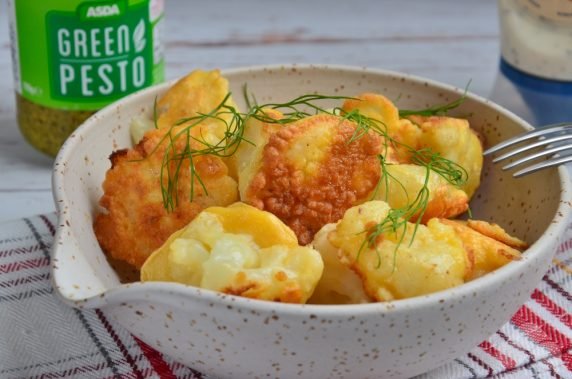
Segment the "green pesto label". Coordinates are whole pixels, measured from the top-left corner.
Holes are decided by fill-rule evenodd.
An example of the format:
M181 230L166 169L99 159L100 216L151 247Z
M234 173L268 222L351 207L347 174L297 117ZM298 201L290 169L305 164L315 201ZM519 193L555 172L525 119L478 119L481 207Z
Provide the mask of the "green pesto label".
M13 26L15 30L17 47L13 53L16 67L15 75L19 92L26 98L41 105L68 110L91 110L98 109L123 96L163 80L163 59L158 37L162 15L162 1L152 0L93 0L89 1L53 0L14 0L12 5L16 21Z

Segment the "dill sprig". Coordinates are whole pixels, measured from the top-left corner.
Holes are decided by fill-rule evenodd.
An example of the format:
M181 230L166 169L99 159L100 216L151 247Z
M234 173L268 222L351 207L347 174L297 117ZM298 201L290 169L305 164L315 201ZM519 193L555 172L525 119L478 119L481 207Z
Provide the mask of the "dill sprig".
M412 154L411 159L413 164L424 166L429 166L431 170L445 179L449 183L456 187L461 187L468 181L468 172L460 165L440 155L429 148L423 148L418 150L412 150Z
M387 168L388 163L384 156L380 156L381 175L371 197L375 198L382 184L386 190L386 203L388 199L390 181L396 182L406 194L407 204L403 207L391 209L384 219L365 231L366 237L361 245L356 256L357 260L365 247L377 249L377 242L380 236L386 233L399 233L393 257L393 269L395 269L396 254L404 239L407 231L409 221L415 217L414 227L410 243L410 245L413 241L430 199L429 179L432 172L444 178L447 182L456 187L464 185L468 179L468 173L463 167L428 148L416 150L409 146L395 139L388 134L386 125L382 121L371 118L353 110L345 116L357 124L355 137L360 138L370 131L381 135L386 142L385 152L389 151L386 145L390 143L396 147L403 147L409 151L412 163L425 168L425 176L423 185L412 201L409 198L409 194L403 184L396 177L392 175Z
M247 109L251 109L252 108L258 103L253 93L249 93L247 83L244 83L242 87L242 93Z
M378 259L377 267L381 266L381 256L378 250L378 241L380 237L388 233L397 235L397 242L393 254L393 270L396 266L396 257L398 249L401 246L406 235L409 220L419 213L424 213L430 194L428 187L425 185L417 194L415 199L405 207L390 209L384 219L368 228L367 230L363 231L366 235L356 255L356 261L365 248L375 249ZM414 227L410 241L410 245L414 239L421 220L419 216L415 222ZM425 184L428 184L430 168L427 168L425 179Z
M195 116L179 119L160 140L151 153L152 155L164 142L166 145L160 172L163 204L168 211L173 211L179 203L178 184L182 173L183 163L188 160L189 164L190 185L189 200L193 202L197 189L197 183L208 196L208 191L196 168L195 160L199 157L207 155L225 158L232 156L236 151L242 141L246 141L243 136L244 132L245 116L228 103L232 94L228 93L222 101L211 111L207 113L199 113ZM192 133L193 129L203 124L207 120L212 120L223 124L225 129L222 138L211 142L203 133L203 129L199 128L199 133ZM182 141L182 148L178 147L177 141ZM158 114L154 111L155 123Z
M258 104L254 96L249 97L247 87L243 86L243 94L249 111L242 113L229 104L230 93L210 112L178 120L165 135L155 149L166 140L167 146L161 168L161 184L164 207L171 212L179 204L177 185L182 173L183 161L188 160L191 185L189 196L191 202L196 194L196 185L200 186L204 192L208 194L207 189L195 167L195 159L206 154L224 158L232 156L242 142L253 143L244 139L245 126L248 119L253 118L261 122L285 125L319 113L330 114L340 117L340 122L347 120L356 124L355 131L347 143L351 143L372 132L381 136L385 144L384 153L379 155L381 175L373 193L374 197L383 184L387 190L392 181L396 182L406 193L408 200L406 206L390 210L384 219L364 231L366 235L358 253L358 258L364 248L376 248L379 237L386 233L397 233L397 243L393 259L395 264L397 250L405 238L409 221L416 217L410 243L414 238L430 199L429 180L431 173L439 175L449 183L458 187L467 181L467 173L465 169L430 149L416 150L390 137L387 126L381 121L367 116L356 109L345 113L340 107L328 108L319 104L324 101L359 99L345 96L331 96L319 94L306 94L287 102L277 103ZM423 186L411 201L403 184L389 172L387 156L390 145L405 147L411 155L412 163L425 167L425 176ZM217 141L210 141L203 135L201 127L198 134L191 131L207 120L212 120L222 123L225 127L224 137ZM417 111L400 110L400 116L416 114L426 116L442 114L459 106L465 100L466 90L462 97L450 103ZM284 117L278 119L274 118L265 111L271 109L280 111ZM177 149L176 142L183 139L183 149ZM156 101L154 110L155 126L157 123Z
M356 124L356 129L354 133L347 143L353 142L363 137L371 130L375 131L375 132L383 137L386 143L392 142L392 138L388 135L387 127L382 121L376 120L365 115L361 113L358 109L355 109L350 111L342 114L343 118Z
M379 237L385 233L399 233L393 257L394 270L397 250L402 243L407 231L409 221L415 217L414 227L410 241L412 243L427 207L430 199L429 180L431 173L437 174L450 184L458 188L465 184L468 179L468 173L463 167L428 148L416 150L390 136L386 126L382 121L369 117L355 109L344 114L343 117L355 123L356 129L349 142L352 142L364 136L371 131L381 136L385 142L384 155L379 156L381 171L380 177L371 196L372 199L376 197L382 184L386 190L386 201L388 200L390 181L396 182L406 194L407 204L399 208L391 209L383 220L364 231L367 235L360 247L356 256L356 261L365 247L376 248ZM410 153L412 164L425 167L425 176L423 185L412 201L409 199L409 195L404 185L396 177L392 175L386 167L392 163L387 163L386 156L390 144L396 147L403 147ZM466 94L467 88L462 97L444 106L429 108L425 110L427 115L431 112L445 112L456 107L462 103ZM381 264L380 259L377 266Z
M408 110L404 109L399 111L399 117L405 117L414 115L425 116L433 116L444 115L449 111L455 109L463 103L465 99L465 95L460 96L462 97L448 103L436 106L426 108L418 110Z
M318 94L306 94L284 103L268 103L261 105L255 105L250 108L250 114L253 118L266 123L287 124L292 123L304 118L321 113L335 115L339 115L339 108L335 108L329 109L319 105L315 102L325 101L354 99L355 98L344 96L333 96ZM264 109L270 109L280 111L282 115L281 119L276 119L269 116Z
M160 174L161 180L161 190L164 207L169 211L173 211L179 203L178 183L182 175L183 163L188 160L189 164L190 183L189 200L192 201L196 194L198 184L208 196L208 191L196 168L196 159L201 156L209 155L224 158L228 158L234 154L242 142L252 143L244 138L245 124L250 117L268 123L288 124L317 113L335 114L336 110L329 110L316 104L317 101L350 99L344 96L330 96L315 94L300 96L288 102L258 105L254 96L249 97L247 87L243 86L243 93L249 109L247 113L242 113L230 104L231 93L227 94L224 98L212 111L177 120L170 128L168 132L163 136L150 154L154 153L162 144L166 143L165 153L163 157ZM212 120L223 124L225 128L224 136L218 140L213 142L203 135L203 129L199 126L208 120ZM271 118L267 113L266 109L279 110L284 116L280 119ZM157 101L154 102L153 114L155 127L158 128L158 121ZM195 128L200 128L198 133L190 132ZM182 147L178 146L178 141L184 142Z
M449 183L457 187L462 186L468 180L468 173L463 167L433 151L426 148L418 150L412 150L412 163L425 167L424 183L414 199L409 202L409 195L403 184L388 171L386 167L387 163L380 159L382 167L382 176L378 182L377 191L382 182L386 189L386 202L389 191L390 180L394 180L404 191L408 200L405 206L398 208L390 209L383 220L365 230L366 236L357 253L356 261L365 247L377 250L377 242L381 236L387 233L397 234L397 241L393 256L393 271L395 268L396 254L404 239L411 219L415 218L412 234L408 245L412 244L430 200L429 182L431 173L435 173L441 176ZM378 252L378 268L381 263Z
M403 118L404 117L415 115L422 116L435 116L444 115L448 112L460 106L466 99L468 91L471 81L469 81L465 87L463 94L459 98L448 103L425 108L417 110L413 110L399 109L399 116Z

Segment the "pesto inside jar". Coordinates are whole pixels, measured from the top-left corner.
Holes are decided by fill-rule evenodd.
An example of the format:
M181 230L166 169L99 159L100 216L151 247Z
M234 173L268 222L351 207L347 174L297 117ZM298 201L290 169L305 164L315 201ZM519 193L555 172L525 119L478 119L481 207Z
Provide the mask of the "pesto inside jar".
M51 156L55 157L61 146L68 136L82 123L96 111L73 111L50 108L37 104L26 99L22 96L16 93L16 102L18 123L22 134L28 142L40 151Z
M43 1L9 0L10 30L18 122L24 138L41 152L55 156L66 138L83 122L96 111L129 94L162 81L164 76L164 65L163 52L160 42L161 22L163 18L163 2L156 0L47 0Z

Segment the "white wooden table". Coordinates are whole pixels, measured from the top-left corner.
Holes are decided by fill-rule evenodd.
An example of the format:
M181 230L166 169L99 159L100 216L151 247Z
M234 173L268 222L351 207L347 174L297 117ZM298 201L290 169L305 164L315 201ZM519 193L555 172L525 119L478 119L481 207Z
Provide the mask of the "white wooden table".
M321 0L245 0L241 1L169 0L166 5L166 20L164 38L166 49L166 75L169 80L196 68L223 68L274 63L326 63L363 66L401 71L463 87L472 79L471 91L487 97L494 85L497 73L499 53L497 7L495 0L357 0L341 2ZM22 139L16 123L6 10L6 0L0 0L0 221L54 211L51 194L51 159L39 154Z

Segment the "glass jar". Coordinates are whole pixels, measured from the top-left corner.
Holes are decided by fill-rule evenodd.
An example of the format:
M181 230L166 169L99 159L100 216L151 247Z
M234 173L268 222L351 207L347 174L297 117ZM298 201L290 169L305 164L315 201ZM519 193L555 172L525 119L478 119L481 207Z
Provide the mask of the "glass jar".
M66 138L87 118L97 110L128 94L162 81L164 77L164 61L160 35L164 0L9 0L10 29L18 124L23 135L32 146L49 155L55 156Z
M499 0L499 10L501 45L501 58L499 74L492 96L493 100L522 116L537 126L559 122L572 121L572 2L568 0Z

